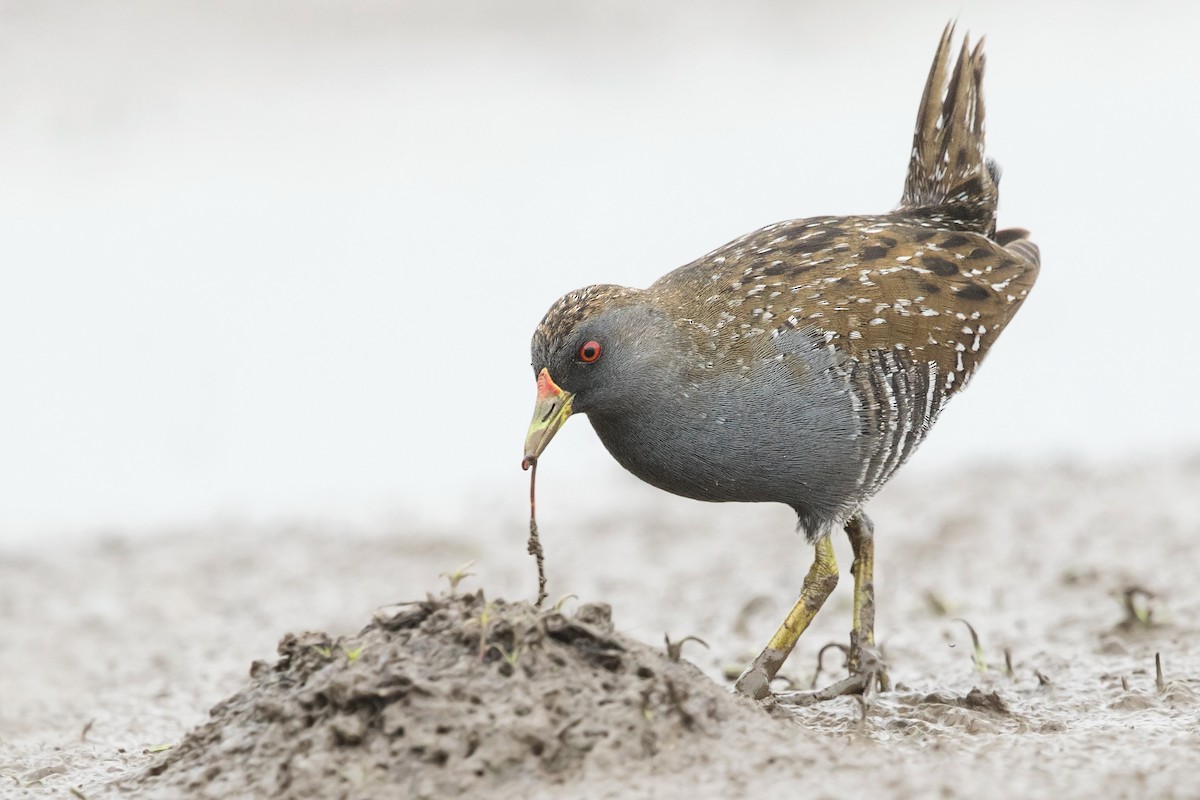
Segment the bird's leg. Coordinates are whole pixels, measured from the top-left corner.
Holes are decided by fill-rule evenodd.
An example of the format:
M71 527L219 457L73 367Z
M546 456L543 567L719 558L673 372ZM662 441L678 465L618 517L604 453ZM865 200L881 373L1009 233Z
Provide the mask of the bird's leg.
M854 581L853 615L848 666L851 675L864 677L869 683L873 677L878 683L881 691L889 691L890 683L885 669L874 649L874 624L875 610L873 576L874 546L874 526L870 519L860 511L847 520L844 527L852 547L854 559L851 569Z
M795 646L800 636L808 626L838 582L838 568L830 537L825 536L815 544L815 559L805 578L800 596L787 617L763 650L735 684L735 690L757 699L763 699L770 694L769 685Z
M820 690L783 693L777 696L778 702L785 705L808 705L829 700L844 695L869 693L876 681L881 691L890 691L890 683L883 663L874 647L873 524L860 510L846 521L845 526L854 554L854 560L851 570L854 578L853 625L850 637L851 644L848 657L849 677Z

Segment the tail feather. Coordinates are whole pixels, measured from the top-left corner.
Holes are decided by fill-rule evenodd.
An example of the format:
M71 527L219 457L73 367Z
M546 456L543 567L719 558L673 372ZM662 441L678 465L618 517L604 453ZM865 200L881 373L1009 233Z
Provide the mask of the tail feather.
M996 242L1002 246L1008 251L1018 256L1034 266L1035 268L1040 267L1040 248L1029 239L1029 231L1019 228L1009 228L997 232L994 238Z
M917 119L909 168L900 213L925 220L943 227L973 231L989 236L994 234L999 170L994 163L987 161L984 149L984 127L985 111L982 88L985 61L982 38L971 50L965 37L953 72L949 67L954 26L951 22L944 31L925 86Z

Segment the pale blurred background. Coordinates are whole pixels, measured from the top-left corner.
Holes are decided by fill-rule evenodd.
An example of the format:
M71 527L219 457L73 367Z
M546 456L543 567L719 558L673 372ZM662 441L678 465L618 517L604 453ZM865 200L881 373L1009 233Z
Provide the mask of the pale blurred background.
M1044 255L1042 281L969 390L952 405L909 471L988 461L1110 460L1194 451L1200 446L1199 379L1190 359L1200 293L1194 228L1199 217L1200 7L1176 3L900 3L494 1L5 2L0 18L0 543L118 528L147 530L211 520L331 520L368 529L431 523L522 527L528 478L518 465L534 392L527 338L548 305L563 292L594 281L642 285L736 236L776 220L820 214L888 211L899 199L917 103L944 22L988 37L988 150L1004 167L1000 224L1032 228ZM560 518L659 494L622 474L581 419L567 426L542 461L540 504Z

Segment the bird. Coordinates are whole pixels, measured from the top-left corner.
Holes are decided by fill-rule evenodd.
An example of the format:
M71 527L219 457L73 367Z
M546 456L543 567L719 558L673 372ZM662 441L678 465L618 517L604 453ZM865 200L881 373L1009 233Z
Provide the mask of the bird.
M765 647L733 685L736 691L759 700L772 696L771 682L839 580L831 535L840 526L851 540L854 593L846 678L818 691L792 694L792 703L814 702L841 695L891 689L874 637L874 526L863 507L919 447L951 398L961 392L1027 297L1040 269L1040 251L1023 228L996 229L999 167L984 154L983 38L972 47L966 34L953 65L954 22L943 30L922 94L902 197L894 211L877 215L816 217L777 222L736 239L663 276L644 289L598 283L568 293L553 303L531 337L531 357L537 390L534 415L525 440L523 466L534 464L570 415L585 414L603 445L623 468L659 489L699 501L786 503L815 556L794 606Z

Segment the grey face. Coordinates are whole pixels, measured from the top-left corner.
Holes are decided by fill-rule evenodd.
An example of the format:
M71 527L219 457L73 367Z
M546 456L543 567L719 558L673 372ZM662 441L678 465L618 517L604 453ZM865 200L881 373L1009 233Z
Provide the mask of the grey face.
M556 336L549 338L542 335L543 327L535 334L532 346L532 364L536 375L544 368L556 385L573 396L574 413L617 413L639 406L646 398L648 387L678 373L680 354L691 350L680 346L683 340L670 320L660 312L642 304L600 310L594 315L581 318L570 328L558 327Z
M613 367L625 349L619 331L615 331L603 318L582 320L559 340L540 346L536 336L532 348L532 363L535 375L546 369L554 382L564 391L574 395L575 412L585 411L598 390L612 384L619 376L620 370Z

